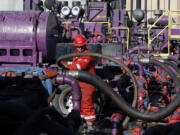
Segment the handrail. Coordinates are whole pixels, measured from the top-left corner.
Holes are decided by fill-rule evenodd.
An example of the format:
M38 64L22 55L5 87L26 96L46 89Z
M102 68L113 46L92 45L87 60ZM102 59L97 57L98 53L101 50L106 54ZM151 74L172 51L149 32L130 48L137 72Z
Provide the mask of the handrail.
M178 38L180 37L180 33L179 35L173 35L171 34L172 26L177 25L175 26L180 25L180 23L176 22L172 22L172 17L176 16L180 16L180 10L169 10L171 11L167 11L163 13L164 14L160 16L155 22L148 30L148 47L149 49L152 42L153 41L162 33L167 29L168 29L168 53L152 54L155 56L169 56L170 54L170 37ZM168 25L158 33L157 34L156 36L151 39L150 32L151 30L161 18L165 16L166 15L168 15Z
M180 12L180 10L170 10L170 12Z
M148 48L150 48L150 46L151 42L155 39L153 37L153 40L151 40L150 33L151 29L157 24L155 23L158 23L161 18L165 16L168 12L168 11L164 13L162 13L164 14L160 16L154 23L154 24L149 27L148 32ZM163 32L164 30L165 29L162 30ZM161 31L159 32L163 33ZM167 28L167 27L166 26L166 28ZM157 36L156 37L157 39Z
M180 16L180 10L174 10L169 12L170 15L169 15L171 18L170 17L168 21L170 21L170 28L172 29L172 26L176 26L174 27L173 28L176 28L177 25L179 29L179 27L180 23L176 22L172 22L171 19L172 21L172 17L176 17ZM179 37L180 35L180 34L178 35L171 35L171 30L168 36L173 37L171 36L175 37Z
M172 17L176 17L180 16L180 10L178 10L174 11L176 10L170 12L170 13ZM178 26L178 29L180 24L180 23L176 22L171 22L171 26ZM180 37L180 34L179 35Z
M149 49L152 42L153 41L162 33L166 30L168 29L168 53L153 54L153 56L169 56L170 52L170 45L169 36L170 30L169 29L170 23L169 25L170 20L169 22L170 18L168 18L168 25L158 33L157 34L156 36L151 39L150 33L152 28L156 25L159 21L160 20L166 15L170 16L169 15L169 11L164 12L156 21L155 21L153 25L152 24L148 30L148 47Z
M129 7L128 1L126 1L126 11L128 11L128 5Z
M127 30L127 37L126 46L128 50L129 48L129 31L130 31L128 27L113 27L111 28L111 32L112 34L112 29L118 29L123 30Z
M168 28L168 25L162 30L153 38L150 40L153 41L155 39L163 32Z

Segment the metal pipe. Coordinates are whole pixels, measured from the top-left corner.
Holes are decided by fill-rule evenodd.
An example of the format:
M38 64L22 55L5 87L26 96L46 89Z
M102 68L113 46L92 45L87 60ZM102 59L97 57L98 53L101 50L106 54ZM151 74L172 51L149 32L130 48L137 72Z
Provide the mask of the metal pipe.
M170 10L170 0L168 0L168 10Z
M138 74L139 76L143 76L144 73L142 64L134 61L133 60L130 64L130 66L136 66L138 69ZM118 56L116 57L113 58L119 59L123 59L123 57ZM126 59L125 57L125 61L128 61Z
M160 7L160 2L161 1L157 0L157 8L159 11Z
M40 1L38 0L33 0L32 3L32 10L37 10L37 6Z
M136 0L136 9L141 9L141 0Z
M82 31L80 27L73 26L72 29L74 29L78 31L78 34L82 34Z
M145 28L147 28L147 0L145 0L145 6L144 4L145 8L145 21L144 19L145 23Z
M131 0L131 21L132 19L133 14L132 16L133 13L133 0Z
M122 119L122 115L118 113L114 113L111 117L112 129L111 135L117 135L118 133L118 126L120 122Z
M138 72L139 76L143 76L144 71L143 73L143 67L140 63L136 62L132 62L129 64L137 67L138 67Z
M122 9L126 9L126 2L128 1L124 0L119 0L119 5L120 5Z
M80 89L78 82L73 78L68 76L61 75L57 75L56 80L56 82L59 84L63 84L61 85L65 84L69 84L72 88L72 98L73 106L73 110L79 111L80 113L80 107L81 95L82 97Z
M32 8L32 1L28 0L24 0L23 5L24 5L23 10L31 10Z
M147 46L137 46L133 48L128 51L128 54L131 54L138 50L142 50L146 51L151 50L151 48L147 48Z
M152 49L151 45L149 48L146 46L137 46L133 48L131 48L128 52L128 54L131 54L135 52L136 51L140 50L147 51L151 51ZM161 49L164 49L167 45L166 43L164 46L163 45ZM158 48L154 48L155 52L156 51L160 50Z
M29 10L27 11L32 10L36 10L37 4L41 1L37 0L24 0L23 2L23 6L24 10Z

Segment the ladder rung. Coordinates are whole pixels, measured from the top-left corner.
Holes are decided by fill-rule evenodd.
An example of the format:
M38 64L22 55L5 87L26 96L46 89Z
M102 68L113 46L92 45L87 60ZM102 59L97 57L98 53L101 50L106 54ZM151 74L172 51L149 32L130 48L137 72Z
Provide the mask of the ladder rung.
M180 35L170 35L170 38L176 39L180 39Z
M160 56L163 57L169 56L169 53L161 53L157 54L153 54L153 56L158 57Z

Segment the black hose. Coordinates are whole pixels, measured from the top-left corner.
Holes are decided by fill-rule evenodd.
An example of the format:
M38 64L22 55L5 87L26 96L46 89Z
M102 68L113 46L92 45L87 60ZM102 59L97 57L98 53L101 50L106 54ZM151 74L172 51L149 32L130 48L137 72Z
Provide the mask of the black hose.
M75 53L77 54L71 53L73 54L69 54L59 57L56 62L57 64L61 63L59 62L65 59L79 56L89 56L98 57L109 60L115 63L116 64L117 64L121 67L125 69L131 78L132 80L132 81L133 84L136 92L137 88L137 83L135 78L133 74L127 66L123 63L122 63L118 60L114 58L104 55L96 53Z
M124 63L122 63L118 60L114 58L104 55L96 53L80 53L76 54L72 53L73 54L69 54L59 57L56 62L57 64L61 62L59 61L69 58L79 56L89 56L98 57L109 60L115 63L116 64L120 65L120 67L124 68L130 76L131 78L131 80L134 86L134 95L132 103L132 107L135 107L137 102L137 97L138 91L137 84L136 80L134 76L127 66L124 65ZM126 117L123 123L124 128L128 122L129 118L127 117Z
M91 74L84 71L68 71L66 75L68 75L76 78L80 80L80 81L84 81L89 83L97 87L98 88L107 95L124 111L130 116L136 118L148 121L157 121L162 119L169 115L169 114L174 112L180 104L180 93L178 94L177 95L173 101L165 108L164 109L159 111L160 112L150 112L142 113L138 111L134 108L132 108L129 104L125 102L123 98L119 96L98 77L95 74L94 76ZM173 77L173 74L169 68L158 61L154 60L150 60L147 62L146 60L146 63L153 64L159 66L167 72L176 84L178 88L180 88L180 84L177 83L179 82L175 80L178 78ZM107 57L100 54L96 54L96 55L89 54L90 57L91 56L102 56L102 58L106 58ZM68 55L65 56L60 58L59 58L57 62L58 62L62 59L69 58ZM123 68L127 69L128 72L129 70L128 68L121 63L119 64L124 66ZM78 56L87 56L88 54L82 54ZM71 54L70 56L74 57L78 55L77 54L75 55ZM111 61L116 61L113 59L111 57L109 58L113 60ZM129 75L131 76L132 73L130 71ZM137 81L132 80L133 83ZM144 61L139 61L142 62ZM134 78L133 76L132 79Z
M172 79L178 88L180 88L179 79L180 78L177 78L171 70L164 64L159 61L150 59L148 63L151 64L156 65L162 68L162 70L163 68L165 72L168 73L168 74ZM141 62L141 61L140 60L140 62Z
M168 57L167 60L173 61L177 63L177 65L180 65L180 61L177 59L173 57Z
M173 63L169 61L165 61L162 63L164 63L171 66L175 71L174 76L179 77L180 77L180 71L178 67ZM176 76L176 74L177 74L177 75Z
M123 97L119 96L104 82L98 76L90 74L90 73L83 71L66 71L66 73L65 74L76 78L77 79L81 81L84 81L89 83L95 86L100 90L103 92L115 102L118 106L121 109L125 112L130 116L139 119L149 121L157 121L162 119L168 116L169 114L174 112L180 104L180 93L176 96L174 100L165 108L164 109L159 111L160 112L140 112L134 108L131 107L128 103L124 101Z

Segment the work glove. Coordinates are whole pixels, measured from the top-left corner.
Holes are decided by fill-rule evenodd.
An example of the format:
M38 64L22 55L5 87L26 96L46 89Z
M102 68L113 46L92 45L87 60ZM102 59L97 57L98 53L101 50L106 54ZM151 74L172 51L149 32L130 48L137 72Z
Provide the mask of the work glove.
M49 69L44 69L44 75L40 75L39 78L41 80L45 80L49 78L52 78L56 76L56 74L53 70Z
M56 75L56 74L53 70L49 69L44 69L45 76L46 74L48 77L49 78L55 77Z

